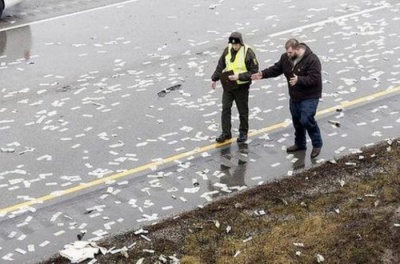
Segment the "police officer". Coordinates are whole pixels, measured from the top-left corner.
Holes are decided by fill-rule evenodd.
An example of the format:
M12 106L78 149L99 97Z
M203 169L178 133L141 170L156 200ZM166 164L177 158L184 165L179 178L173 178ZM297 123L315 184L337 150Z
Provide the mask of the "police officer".
M238 142L245 142L248 136L249 124L248 118L249 114L248 100L252 74L257 73L259 69L257 60L254 51L247 45L243 41L242 34L238 32L234 32L229 36L228 44L218 62L218 64L211 78L211 88L216 89L216 82L224 78L224 73L231 72L231 74L227 76L229 84L225 86L223 81L222 112L221 118L222 130L222 134L216 138L217 143L221 143L232 138L231 127L231 110L233 102L236 104L239 114L240 121Z

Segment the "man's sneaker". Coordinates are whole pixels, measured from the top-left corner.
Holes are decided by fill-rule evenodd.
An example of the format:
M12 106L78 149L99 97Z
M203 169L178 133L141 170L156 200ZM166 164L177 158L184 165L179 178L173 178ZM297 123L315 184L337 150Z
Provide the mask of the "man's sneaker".
M224 134L222 134L218 137L216 138L216 142L221 143L225 142L227 140L231 139L232 137L233 136L229 135L222 133Z
M289 152L287 153L294 152L304 150L306 150L306 147L301 147L295 144L294 145L287 147L286 151Z
M248 136L246 135L248 134L244 134L240 133L239 137L237 138L237 142L243 142L247 141Z
M313 148L311 154L311 158L315 158L320 154L321 150L321 148Z

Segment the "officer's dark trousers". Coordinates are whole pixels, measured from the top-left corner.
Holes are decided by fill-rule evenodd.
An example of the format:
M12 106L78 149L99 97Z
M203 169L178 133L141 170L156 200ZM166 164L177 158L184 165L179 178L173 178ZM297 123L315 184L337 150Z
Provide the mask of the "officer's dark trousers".
M233 102L236 104L239 114L240 123L239 128L239 133L247 135L249 127L249 121L248 123L249 115L249 109L248 104L249 94L249 90L250 84L244 84L233 90L228 91L224 89L222 100L222 114L221 118L222 128L222 133L227 135L231 135L231 110Z

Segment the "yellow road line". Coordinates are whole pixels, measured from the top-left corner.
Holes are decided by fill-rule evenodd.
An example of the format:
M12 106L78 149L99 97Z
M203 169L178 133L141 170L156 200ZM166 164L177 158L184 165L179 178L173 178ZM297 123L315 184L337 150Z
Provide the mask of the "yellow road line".
M115 174L99 179L72 187L61 191L57 191L47 195L28 201L0 209L0 216L7 215L5 214L27 208L35 204L39 204L50 200L86 189L131 175L140 172L151 169L155 167L185 158L196 154L205 152L232 143L236 139L231 139L220 144L216 143L212 144L186 152L166 158L160 161L149 163L123 172ZM342 102L338 105L321 110L317 112L317 116L318 116L336 111L336 109L341 108L349 107L369 101L400 91L400 86L395 88L389 89L370 95L349 101ZM250 132L248 136L254 136L281 128L287 127L290 123L288 122L281 122L265 128Z
M400 91L400 86L393 88L389 89L366 96L355 99L351 101L346 101L342 102L338 105L324 109L320 111L318 111L316 115L318 116L335 111L339 108L344 108L349 107L376 99L396 92Z

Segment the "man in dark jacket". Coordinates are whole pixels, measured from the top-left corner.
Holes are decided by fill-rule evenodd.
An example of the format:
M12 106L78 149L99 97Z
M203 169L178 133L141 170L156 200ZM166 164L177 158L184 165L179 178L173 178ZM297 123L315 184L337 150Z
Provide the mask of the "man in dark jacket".
M290 111L292 116L292 120L295 130L295 140L294 145L287 147L287 152L294 152L306 149L306 130L311 139L313 148L311 154L311 158L316 158L320 153L323 143L319 127L315 119L315 116L319 100L321 96L322 92L321 64L319 59L306 44L300 43L295 39L290 39L285 43L286 53L282 54L280 60L270 67L265 69L261 72L252 75L252 80L257 80L275 77L284 74L287 80L288 84L290 99Z
M251 75L258 72L258 63L255 55L252 49L243 42L242 34L238 32L233 32L229 38L228 44L219 60L218 64L214 73L211 78L212 81L211 86L212 90L216 88L216 82L220 80L223 84L222 113L221 117L222 133L216 140L219 144L232 138L231 129L231 110L233 101L235 101L239 114L240 121L238 142L245 142L247 138L249 126L249 108L248 106L249 90L251 83ZM228 76L224 75L229 72Z

